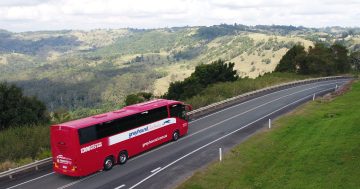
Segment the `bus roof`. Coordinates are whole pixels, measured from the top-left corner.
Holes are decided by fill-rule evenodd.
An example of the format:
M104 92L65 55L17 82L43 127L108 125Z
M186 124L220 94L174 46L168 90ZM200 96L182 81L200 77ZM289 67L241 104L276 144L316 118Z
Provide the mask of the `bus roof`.
M149 110L154 109L158 107L175 104L178 103L183 103L181 102L172 100L160 99L156 99L150 101L132 105L124 107L124 108L110 112L105 113L92 116L67 122L59 124L53 125L54 126L63 126L77 129L109 121L130 115L143 112Z

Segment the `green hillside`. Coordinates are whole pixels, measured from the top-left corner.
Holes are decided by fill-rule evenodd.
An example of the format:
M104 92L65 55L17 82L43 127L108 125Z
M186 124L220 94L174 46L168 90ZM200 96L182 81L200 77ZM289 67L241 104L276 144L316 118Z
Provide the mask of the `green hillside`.
M276 121L271 130L264 130L233 149L225 157L222 163L215 163L204 170L197 173L178 188L192 188L196 189L207 188L301 188L358 188L360 184L359 176L360 162L360 128L358 123L360 111L360 83L356 82L348 93L334 99L327 97L306 104Z
M273 71L281 58L294 44L300 43L307 47L319 41L331 44L336 41L340 42L352 51L360 50L360 28L310 28L287 26L267 26L217 25L208 27L187 27L152 29L102 29L87 31L72 30L27 32L16 33L0 30L0 81L5 80L23 88L26 95L36 95L41 100L45 102L50 111L62 108L73 110L90 107L107 108L113 108L122 104L126 95L142 91L152 92L156 95L162 95L167 89L170 82L182 80L190 75L194 70L195 66L203 63L207 64L220 58L226 61L234 62L239 76L254 78L265 73Z

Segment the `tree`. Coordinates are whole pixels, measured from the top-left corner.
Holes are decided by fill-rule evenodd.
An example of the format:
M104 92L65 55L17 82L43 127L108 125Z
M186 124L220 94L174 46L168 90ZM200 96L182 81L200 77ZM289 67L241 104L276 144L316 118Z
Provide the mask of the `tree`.
M345 73L350 71L351 67L348 54L348 51L345 46L344 46L340 44L333 44L331 47L333 58L334 56L335 67L337 72L341 73Z
M219 82L235 81L239 78L234 67L235 64L231 62L227 64L223 60L219 59L220 60L215 61L210 64L202 64L196 67L194 72L187 78L183 81L178 81L170 83L168 91L164 96L164 98L171 99L176 99L176 100L189 98L196 95L208 86L208 85Z
M14 125L31 124L36 124L41 122L45 122L50 121L46 113L46 106L40 101L35 97L30 97L24 96L22 90L18 87L12 84L9 84L5 82L1 82L0 85L0 130L7 128Z
M300 45L296 45L287 52L282 58L275 71L284 72L295 72L301 74L327 75L331 75L339 73L346 73L350 71L351 67L348 54L348 50L343 45L336 43L329 47L322 43L318 43L313 47L309 47L308 53L304 52L304 47Z
M276 72L290 72L294 73L297 72L298 66L296 59L299 56L306 55L305 48L301 45L297 44L299 45L295 45L288 51L286 53L282 58L279 63L275 69Z
M296 57L296 61L298 64L298 73L301 74L306 75L310 74L310 70L309 65L307 60L307 56L304 54L305 55L301 55Z
M206 86L213 83L219 82L234 81L238 79L238 75L234 69L235 64L230 62L231 63L226 64L224 60L218 59L220 60L215 61L210 64L204 64L200 65L195 68L195 72L193 73L193 77L197 78L200 84Z
M349 61L352 67L355 71L360 71L360 51L354 51L356 52L352 52L349 59L350 59Z

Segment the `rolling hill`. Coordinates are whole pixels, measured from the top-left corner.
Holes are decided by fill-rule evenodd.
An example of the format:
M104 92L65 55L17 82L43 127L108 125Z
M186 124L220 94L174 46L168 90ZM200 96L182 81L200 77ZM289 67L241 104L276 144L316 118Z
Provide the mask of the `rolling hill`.
M70 30L56 31L43 31L15 33L0 29L0 81L4 80L14 83L23 88L27 95L36 95L41 100L45 102L51 111L62 107L71 110L86 107L106 106L113 107L123 104L124 97L128 94L140 91L146 91L161 95L166 91L170 82L184 79L192 73L196 65L204 63L209 63L220 58L235 63L239 76L254 78L267 72L272 72L280 59L290 47L299 42L307 47L317 42L331 43L340 42L353 51L360 50L360 28L343 28L339 27L317 28L310 28L287 26L264 26L227 25L223 24L207 27L186 27L151 29L99 29L87 31Z

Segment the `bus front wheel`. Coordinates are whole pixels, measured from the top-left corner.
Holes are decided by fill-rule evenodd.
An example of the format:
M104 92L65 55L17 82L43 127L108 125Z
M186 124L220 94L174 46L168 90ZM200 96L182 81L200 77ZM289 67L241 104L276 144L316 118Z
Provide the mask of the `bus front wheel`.
M173 141L177 141L178 140L180 135L179 136L179 131L177 130L175 131L174 132L172 136Z
M112 156L107 157L104 161L104 170L106 171L112 169L113 165L114 165L114 161Z
M126 151L121 151L119 154L119 158L118 159L120 160L118 160L120 164L125 164L128 158L128 155Z

